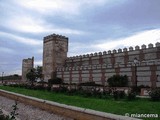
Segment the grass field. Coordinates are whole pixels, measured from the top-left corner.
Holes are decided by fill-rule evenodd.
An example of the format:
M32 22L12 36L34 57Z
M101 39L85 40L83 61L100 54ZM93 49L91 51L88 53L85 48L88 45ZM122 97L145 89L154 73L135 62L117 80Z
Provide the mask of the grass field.
M62 93L57 93L45 91L39 90L32 90L21 88L17 88L6 86L0 86L0 90L1 89L9 91L35 97L43 99L57 102L70 105L76 106L84 108L87 108L100 111L117 114L121 115L125 115L125 113L129 113L132 114L136 113L141 114L160 114L160 102L155 102L151 101L148 99L137 99L133 101L122 100L116 101L114 99L110 98L106 99L90 98L85 98L81 96L75 96L77 95L71 96L69 96Z

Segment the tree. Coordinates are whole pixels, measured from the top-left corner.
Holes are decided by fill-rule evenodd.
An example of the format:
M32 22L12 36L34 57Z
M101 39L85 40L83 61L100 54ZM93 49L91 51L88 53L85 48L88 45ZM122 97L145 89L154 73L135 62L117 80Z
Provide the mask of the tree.
M37 66L35 71L36 73L36 79L38 79L38 77L41 81L43 76L42 71L42 66Z
M42 74L42 66L38 66L35 68L30 69L26 75L26 77L31 83L33 86L33 82L38 79L42 80L43 75Z
M34 81L36 80L36 76L37 76L34 68L32 68L32 70L31 68L27 74L26 73L26 78L30 81L32 86L33 86Z

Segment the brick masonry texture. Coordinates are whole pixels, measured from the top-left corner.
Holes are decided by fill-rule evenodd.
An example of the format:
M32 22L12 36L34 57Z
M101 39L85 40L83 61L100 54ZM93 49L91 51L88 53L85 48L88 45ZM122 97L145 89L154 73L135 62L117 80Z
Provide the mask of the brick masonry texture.
M148 48L146 45L142 45L141 48L139 46L135 46L135 49L132 47L122 49L105 51L103 52L94 53L83 55L79 55L71 57L67 57L68 47L68 38L64 36L53 34L48 36L44 37L43 52L43 68L44 80L46 81L51 78L53 78L55 74L58 77L63 79L65 83L78 83L85 82L94 81L99 84L106 85L107 85L107 79L112 76L115 75L127 75L131 84L131 85L135 85L137 80L137 85L145 85L153 87L159 87L160 83L159 79L160 75L160 43L158 42L154 45L149 43ZM136 58L138 61L135 65L134 61Z

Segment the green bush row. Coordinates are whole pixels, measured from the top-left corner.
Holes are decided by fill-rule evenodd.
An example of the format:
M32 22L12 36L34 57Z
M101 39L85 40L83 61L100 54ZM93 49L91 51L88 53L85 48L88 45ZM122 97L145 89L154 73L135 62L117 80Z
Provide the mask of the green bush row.
M158 88L151 90L151 92L149 94L151 98L152 101L160 101L160 88Z

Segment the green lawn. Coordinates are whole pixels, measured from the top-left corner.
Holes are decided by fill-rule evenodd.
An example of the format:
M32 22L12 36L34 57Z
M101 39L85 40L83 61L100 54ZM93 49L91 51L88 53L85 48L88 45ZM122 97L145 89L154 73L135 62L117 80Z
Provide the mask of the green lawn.
M21 88L17 88L6 86L0 86L0 90L1 89L18 93L22 94L39 98L43 99L57 102L70 105L76 106L84 108L87 108L100 111L117 114L121 115L125 115L125 113L132 113L132 114L136 113L141 114L139 113L152 114L160 114L160 102L154 102L150 101L147 99L139 99L132 101L122 100L116 101L110 98L106 99L90 98L86 98L79 96L69 96L62 93L55 93L46 91L38 90L32 90Z

